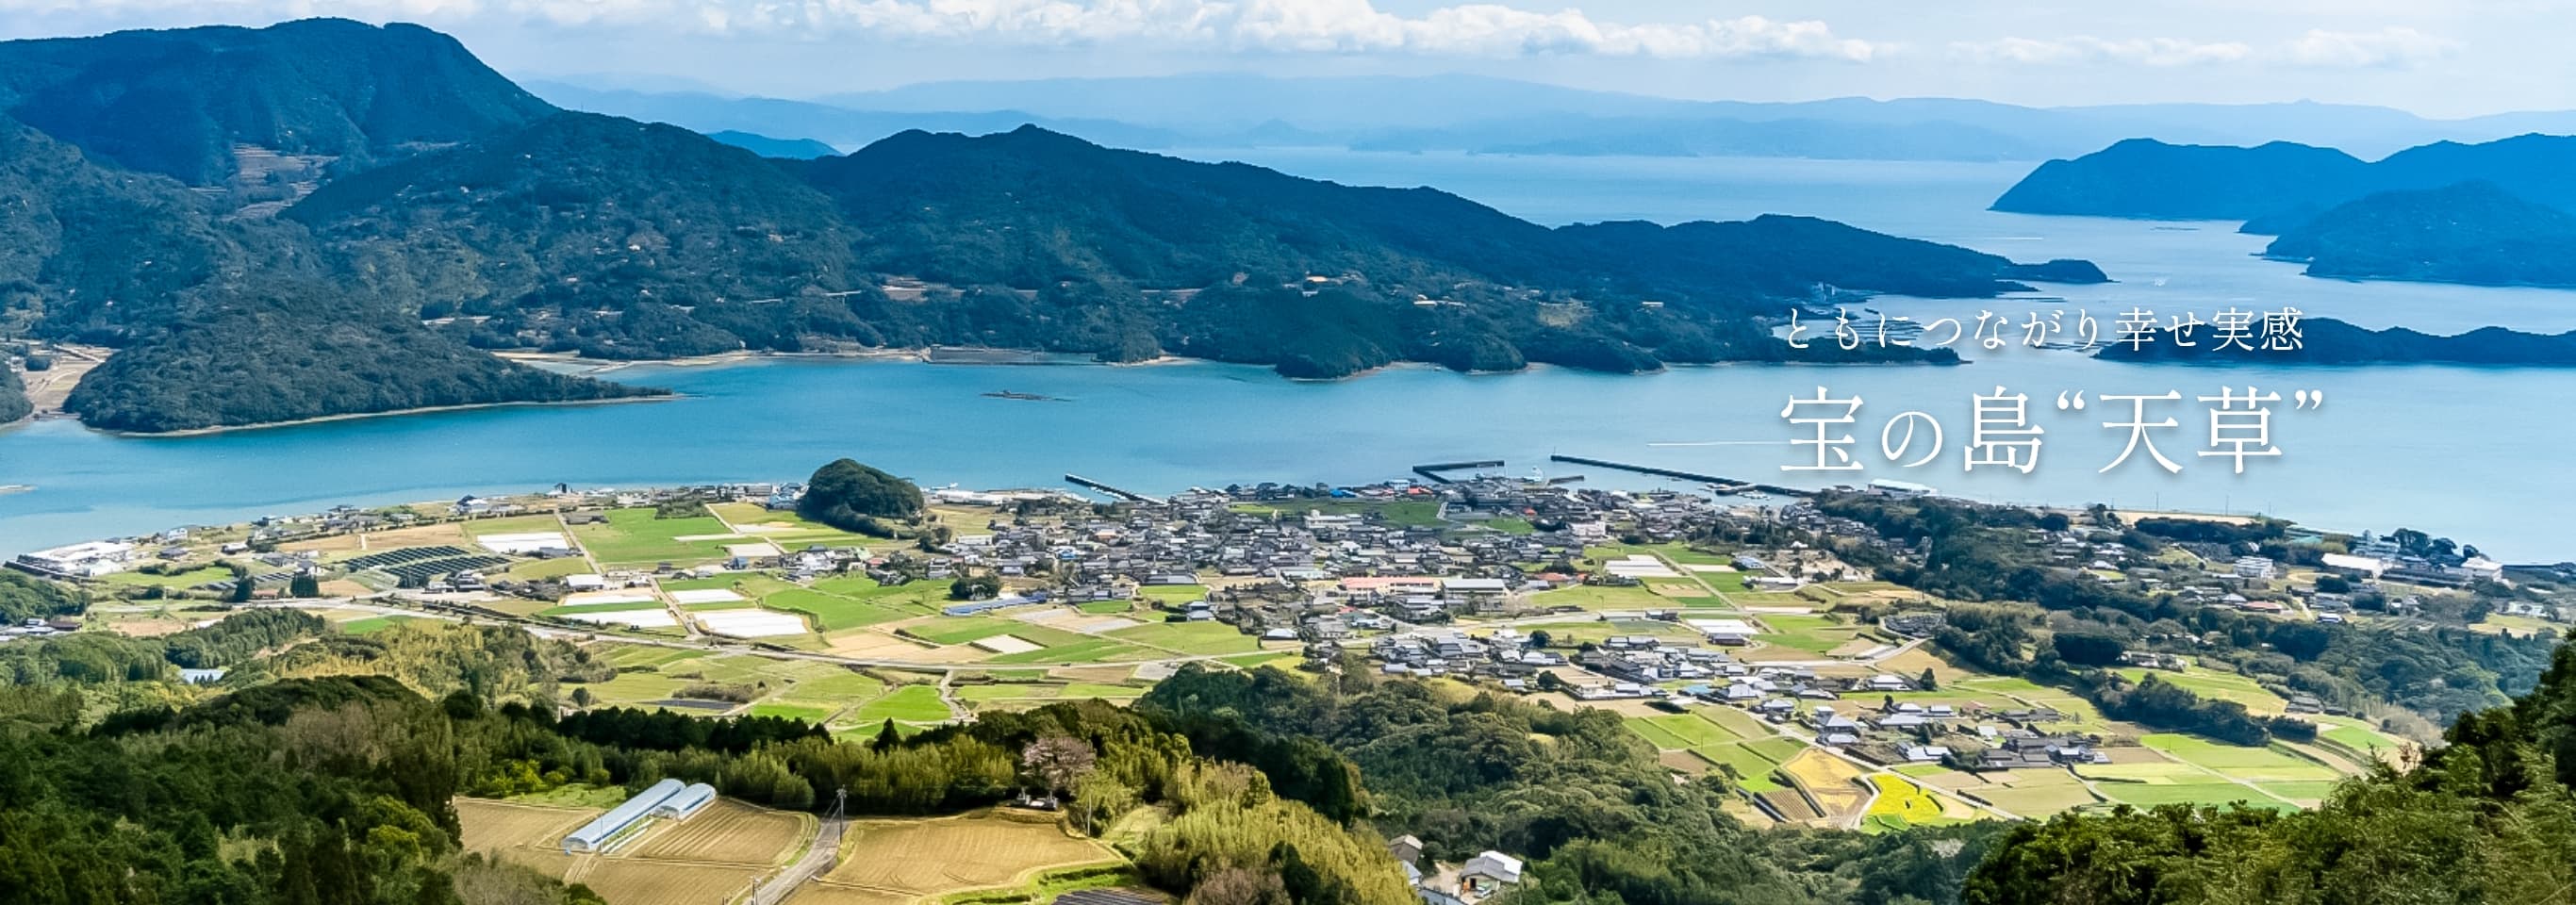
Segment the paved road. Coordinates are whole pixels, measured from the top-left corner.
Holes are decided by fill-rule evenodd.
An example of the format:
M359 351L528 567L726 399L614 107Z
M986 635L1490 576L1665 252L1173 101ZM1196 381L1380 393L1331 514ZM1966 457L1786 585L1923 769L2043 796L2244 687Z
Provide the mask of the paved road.
M820 822L815 839L802 858L765 882L750 895L747 905L777 905L807 880L829 869L836 862L838 846L846 826L846 819L827 819Z

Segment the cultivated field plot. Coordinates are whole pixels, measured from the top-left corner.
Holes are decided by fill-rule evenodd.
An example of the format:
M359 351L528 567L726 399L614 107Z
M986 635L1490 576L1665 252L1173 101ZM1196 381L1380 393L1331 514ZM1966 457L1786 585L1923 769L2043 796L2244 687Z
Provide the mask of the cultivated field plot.
M767 873L768 869L677 861L656 861L628 857L578 858L565 880L585 884L611 905L725 905L746 893Z
M1896 829L1914 825L1929 825L1975 819L1977 812L1963 802L1931 791L1903 778L1887 774L1872 774L1868 779L1878 794L1868 809L1866 819L1869 825L1880 828Z
M2179 761L2234 779L2253 781L2332 781L2341 777L2335 770L2273 747L2251 747L2231 745L2185 735L2158 733L2141 737L2141 743Z
M1642 586L1578 585L1531 595L1528 599L1529 606L1544 609L1565 606L1572 606L1587 610L1636 611L1673 608L1678 604L1675 600L1661 596Z
M2195 667L2182 671L2135 668L2117 670L2120 674L2136 683L2150 675L2206 698L2235 701L2246 706L2249 712L2266 715L2277 715L2286 712L2286 701L2278 695L2261 687L2249 677Z
M1191 655L1206 655L1247 653L1259 650L1260 646L1256 638L1244 634L1232 626L1209 622L1194 623L1154 623L1116 630L1112 635L1123 640Z
M893 821L854 821L843 840L840 864L787 900L796 905L842 905L846 903L895 903L977 889L1016 885L1036 873L1055 868L1119 860L1113 852L1096 842L1067 835L1055 822L989 811L955 817Z
M757 609L726 609L693 612L692 616L705 632L744 638L764 638L807 635L809 630L803 618L796 615Z
M600 809L556 807L462 798L456 800L467 850L492 853L567 881L587 884L614 905L723 905L742 894L777 865L791 858L811 839L814 817L766 810L723 799L684 821L653 821L640 836L609 855L564 856L558 848L563 835L600 813Z
M1759 619L1771 629L1771 633L1755 635L1755 639L1780 647L1789 648L1811 656L1825 655L1864 640L1865 627L1847 623L1830 616L1778 615L1763 615Z
M710 511L727 523L738 533L760 537L790 551L798 551L813 546L836 547L864 547L869 544L882 542L808 520L791 511L776 511L751 503L719 503L709 505Z
M1857 766L1818 749L1809 749L1786 761L1779 771L1792 779L1811 797L1825 818L1840 821L1861 810L1870 795L1859 783L1864 774Z
M1625 722L1629 729L1664 750L1692 749L1736 741L1742 737L1717 719L1712 711L1721 708L1699 708L1689 713L1631 718Z
M1988 785L1965 787L1964 791L2006 811L2026 817L2039 818L2098 802L2076 777L2062 770L2048 769L2025 769L1982 774ZM1926 783L1937 783L1938 777L1927 777Z
M459 798L454 800L462 830L462 846L469 851L514 853L515 849L530 848L551 854L557 852L561 837L601 813L600 809L587 809L539 806L485 799Z
M711 517L661 519L652 508L610 510L604 514L605 522L572 526L574 538L603 566L652 566L665 561L683 567L724 560L724 544L750 539L733 533L721 520Z
M770 867L784 862L811 839L817 819L810 815L758 808L735 801L721 799L697 815L684 821L659 826L621 854L639 859Z

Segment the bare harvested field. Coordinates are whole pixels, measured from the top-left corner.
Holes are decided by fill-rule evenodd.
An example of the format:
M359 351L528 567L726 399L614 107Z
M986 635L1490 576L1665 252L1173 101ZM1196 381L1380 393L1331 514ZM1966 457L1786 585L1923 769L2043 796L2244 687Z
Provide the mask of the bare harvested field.
M529 805L483 799L459 798L454 801L462 827L464 848L474 851L490 851L529 847L555 852L563 836L599 814L600 810Z
M809 815L762 809L731 800L720 800L686 821L657 828L626 853L638 859L770 867L791 857L812 835L815 818Z
M1867 804L1869 793L1857 783L1862 775L1860 769L1846 761L1818 749L1809 749L1798 754L1783 765L1782 772L1794 779L1814 798L1827 819L1839 820L1849 817Z
M588 885L611 905L724 905L749 890L768 870L764 868L717 865L689 862L644 860L622 857L584 857L567 880Z
M1014 885L1046 869L1114 860L1118 857L1099 842L1067 835L1053 819L989 811L955 817L915 820L854 822L844 838L840 864L789 900L796 905L886 905L966 890Z
M576 809L461 798L456 800L467 850L491 852L558 878L589 885L612 905L726 905L799 850L812 835L812 816L766 810L723 799L685 821L657 821L639 838L611 854L572 856L559 852L560 838L601 812L597 809Z

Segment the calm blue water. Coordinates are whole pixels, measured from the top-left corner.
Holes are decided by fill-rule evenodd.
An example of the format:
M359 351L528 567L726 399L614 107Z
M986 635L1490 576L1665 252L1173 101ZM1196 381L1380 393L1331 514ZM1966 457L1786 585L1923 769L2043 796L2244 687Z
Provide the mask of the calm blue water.
M2420 527L2520 561L2576 558L2576 526L2535 516L2528 501L2576 497L2576 475L2550 466L2571 433L2523 401L2576 398L2576 372L2413 366L2369 369L2151 368L2014 348L1957 369L1716 366L1629 378L1558 370L1482 377L1409 367L1335 383L1291 383L1258 368L1203 363L1115 368L780 361L716 368L634 367L616 375L689 393L668 403L438 413L170 439L111 438L59 420L0 430L0 484L36 484L37 491L0 496L0 552L190 523L569 484L603 486L797 478L826 459L851 455L932 485L1057 486L1067 471L1145 492L1263 480L1357 482L1403 477L1413 463L1501 457L1522 473L1556 452L1812 486L1888 476L1982 498L2273 513L2336 529ZM2182 226L1992 214L1981 210L2023 167L1782 161L1561 159L1280 153L1254 161L1342 182L1440 185L1541 222L1739 217L1768 211L1809 213L2026 258L2094 258L2123 283L2051 293L2073 302L1883 300L1885 309L1924 316L2092 307L2101 318L2133 305L2163 311L2298 307L2313 315L2447 332L2493 323L2553 331L2576 328L2576 292L2322 282L2247 256L2262 244L2219 223ZM2223 461L2193 456L2206 440L2206 408L2189 401L2152 412L2181 422L2155 439L2185 472L2168 476L2139 460L2101 476L2126 437L2100 427L2110 410L2056 411L2058 392L2211 394L2222 385L2328 391L2321 411L2275 407L2275 443L2285 454L2231 475ZM1868 474L1807 481L1778 469L1794 459L1782 404L1819 386L1864 399L1859 430ZM2032 420L2049 431L2037 474L1960 470L1971 395L2001 386L2032 395ZM1876 448L1879 424L1905 409L1937 415L1950 435L1941 461L1912 471L1885 466ZM981 398L998 388L1066 397L1064 404ZM1632 486L1652 480L1594 473L1594 481Z

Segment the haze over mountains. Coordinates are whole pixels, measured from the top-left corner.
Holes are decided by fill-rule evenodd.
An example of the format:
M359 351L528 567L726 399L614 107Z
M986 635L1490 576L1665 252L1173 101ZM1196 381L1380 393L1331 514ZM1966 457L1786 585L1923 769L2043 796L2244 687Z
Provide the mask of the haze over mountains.
M2243 220L2245 233L2279 235L2266 254L2307 264L2310 275L2338 278L2415 280L2500 285L2576 286L2576 137L2530 134L2477 144L2442 142L2413 147L2371 162L2336 149L2277 142L2254 147L2176 145L2148 139L2132 139L2078 158L2045 163L1994 202L1996 211L2165 219Z
M2084 153L2126 138L2152 136L2175 142L2248 145L2283 140L2338 147L2371 156L2437 140L2483 141L2533 131L2576 131L2576 112L2509 113L2458 120L2432 120L2390 108L2309 103L2242 105L2180 104L2037 108L1973 100L1844 98L1794 103L1706 102L1587 90L1477 76L1281 78L1230 72L1184 76L933 83L796 100L745 97L595 76L572 80L530 80L530 90L564 107L672 123L701 131L736 130L784 138L811 138L849 149L906 128L984 132L1026 121L1106 144L1155 149L1330 145L1364 150L1543 154L1744 155L1853 159L2038 160Z
M1238 164L1208 164L1109 148L1030 125L980 137L903 131L844 157L776 161L683 128L553 108L485 68L453 40L422 28L312 20L253 31L226 27L0 45L0 176L21 203L0 209L0 334L94 342L119 350L77 387L65 407L100 428L164 431L445 405L616 398L651 392L535 371L477 351L520 349L629 360L736 352L970 345L1075 353L1120 362L1173 354L1270 365L1294 377L1339 377L1402 360L1503 371L1539 362L1618 372L1724 360L1956 360L1945 351L1789 349L1763 323L1823 288L1979 297L2026 288L2019 280L2102 281L2101 272L2080 260L2035 264L1788 215L1728 223L1537 226L1438 190L1348 187Z

